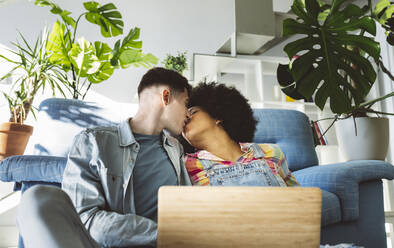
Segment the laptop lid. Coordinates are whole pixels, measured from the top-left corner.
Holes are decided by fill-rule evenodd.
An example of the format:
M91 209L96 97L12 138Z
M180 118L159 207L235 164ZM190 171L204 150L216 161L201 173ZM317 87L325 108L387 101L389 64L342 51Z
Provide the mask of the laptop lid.
M183 247L290 247L317 248L320 243L321 204L322 195L319 188L294 187L217 187L165 186L160 188L158 195L158 247L169 247L174 248Z

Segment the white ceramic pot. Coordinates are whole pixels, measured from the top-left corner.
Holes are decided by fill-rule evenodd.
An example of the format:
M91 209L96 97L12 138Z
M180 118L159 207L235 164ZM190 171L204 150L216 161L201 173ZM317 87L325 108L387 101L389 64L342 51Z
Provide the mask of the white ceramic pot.
M340 151L343 157L346 161L355 160L385 160L387 154L389 139L389 119L381 117L356 117L357 137L355 133L354 119L351 117L344 120L340 120L335 123L336 134Z

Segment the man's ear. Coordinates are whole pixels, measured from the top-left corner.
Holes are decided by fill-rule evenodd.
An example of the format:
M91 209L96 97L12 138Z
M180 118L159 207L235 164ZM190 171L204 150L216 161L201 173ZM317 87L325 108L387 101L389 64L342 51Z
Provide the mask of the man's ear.
M163 89L161 93L162 97L162 102L164 106L166 106L170 103L171 93L169 89L165 88L166 89Z

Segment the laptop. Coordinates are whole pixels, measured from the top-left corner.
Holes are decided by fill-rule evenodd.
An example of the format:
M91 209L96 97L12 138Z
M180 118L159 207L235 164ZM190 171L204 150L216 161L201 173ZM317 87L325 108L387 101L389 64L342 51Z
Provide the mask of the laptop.
M318 248L320 243L321 203L322 196L320 188L292 187L235 187L171 186L164 186L159 189L158 198L158 239L157 244L159 248L168 247L174 248L211 247L287 247Z

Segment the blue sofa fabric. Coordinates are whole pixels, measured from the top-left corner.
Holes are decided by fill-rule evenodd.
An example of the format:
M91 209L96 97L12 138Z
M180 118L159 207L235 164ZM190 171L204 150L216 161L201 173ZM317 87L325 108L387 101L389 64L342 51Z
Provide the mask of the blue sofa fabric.
M48 156L26 155L21 156L12 156L5 159L1 161L0 172L0 180L6 182L10 182L35 181L50 182L61 183L62 179L63 172L68 158L62 157Z
M291 171L294 171L318 164L318 158L315 150L312 133L309 123L308 117L303 113L295 110L275 109L254 109L254 115L258 123L256 129L254 140L255 143L273 143L278 144L286 156L287 162Z
M385 228L385 220L383 202L383 189L381 180L374 180L360 183L359 188L359 203L360 207L359 218L355 221L340 222L326 226L321 231L321 244L329 244L350 243L367 248L385 248L387 243Z
M321 226L323 227L328 225L337 223L341 222L342 218L340 203L340 201L338 197L333 193L323 190L321 190L322 194L322 207L321 222Z
M350 162L318 166L314 166L297 171L293 173L299 183L303 186L310 187L317 187L335 194L340 199L342 216L342 221L348 221L357 220L359 216L359 182L374 180L383 178L392 180L394 177L394 167L390 164L383 161L375 160L362 160L360 161L348 161Z

